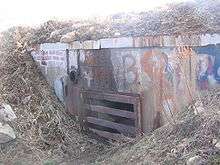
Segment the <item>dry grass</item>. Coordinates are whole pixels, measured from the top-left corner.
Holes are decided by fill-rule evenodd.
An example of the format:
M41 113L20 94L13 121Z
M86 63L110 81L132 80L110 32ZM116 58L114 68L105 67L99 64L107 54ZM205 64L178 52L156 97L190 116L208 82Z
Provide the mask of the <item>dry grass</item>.
M20 28L13 28L2 34L1 42L0 80L0 100L9 104L12 106L18 118L15 122L11 123L17 134L17 139L9 144L1 145L0 154L0 160L5 164L12 164L20 161L23 164L41 164L48 159L58 163L65 162L80 163L91 161L104 149L108 147L102 143L95 140L80 132L79 125L64 112L64 107L55 96L53 91L40 72L27 50L29 43L29 38L32 33L31 29L18 27Z
M214 140L220 140L220 110L219 98L218 94L220 89L216 89L202 93L201 99L205 107L205 111L197 115L194 114L194 109L190 106L176 116L177 121L174 125L168 124L156 130L150 135L144 137L140 140L133 142L129 144L124 147L118 147L114 152L110 152L96 161L97 164L185 164L186 160L195 155L200 155L204 164L218 164L220 156L220 150L213 145L215 145Z

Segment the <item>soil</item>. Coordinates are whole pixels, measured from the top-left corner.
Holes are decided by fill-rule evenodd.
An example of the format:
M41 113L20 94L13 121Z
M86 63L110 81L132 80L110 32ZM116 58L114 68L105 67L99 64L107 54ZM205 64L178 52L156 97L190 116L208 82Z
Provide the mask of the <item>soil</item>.
M53 90L46 81L37 67L27 49L29 42L29 35L31 35L32 30L28 28L16 27L18 28L13 28L2 34L1 40L0 57L1 55L0 72L0 102L4 102L11 105L18 119L10 124L14 129L18 139L7 144L0 144L0 162L7 165L16 164L43 164L51 161L56 164L59 164L63 162L71 162L74 164L81 164L90 162L104 151L111 146L107 144L89 134L83 133L75 120L65 113L64 105L57 99Z

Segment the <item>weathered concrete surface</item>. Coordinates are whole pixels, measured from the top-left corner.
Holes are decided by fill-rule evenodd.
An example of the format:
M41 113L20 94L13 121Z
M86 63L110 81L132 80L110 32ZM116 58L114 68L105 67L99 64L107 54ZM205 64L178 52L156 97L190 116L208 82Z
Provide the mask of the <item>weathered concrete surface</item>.
M133 45L133 38L131 37L122 37L120 38L110 38L102 39L100 40L101 46L101 48L121 48L132 47Z
M40 45L40 50L44 51L57 50L59 51L68 49L69 47L69 45L65 43L45 43Z
M127 38L107 39L103 39L96 41L74 42L70 44L72 49L80 49L80 62L82 74L82 86L86 89L96 89L106 91L114 91L130 93L137 93L143 95L142 106L143 130L148 132L153 125L153 119L157 117L158 112L163 112L163 117L162 124L166 120L171 120L173 114L179 110L190 101L197 90L202 90L217 86L220 81L220 59L218 55L220 52L220 46L216 43L220 43L219 34L208 35L164 36ZM45 51L34 55L35 59L43 69L46 77L53 85L63 77L67 76L66 71L67 67L64 59L65 51L53 50L49 50L49 47L44 47ZM70 50L70 67L77 67L77 50ZM55 90L58 96L62 93L60 84L55 86ZM62 65L53 61L55 59L59 61L64 60ZM209 43L218 45L201 46ZM63 57L52 57L57 54ZM206 39L210 42L205 43ZM107 48L105 49L97 49L99 48Z
M70 43L70 48L73 49L89 49L110 48L140 48L157 46L160 47L166 47L187 46L194 46L192 47L201 46L206 46L212 44L219 44L220 42L220 34L197 34L199 35L194 34L194 35L187 34L185 35L176 35L178 36L173 35L169 36L165 35L163 36L150 36L132 37L128 37L110 38L106 38L98 40L92 40L80 42L79 41L75 41Z
M68 44L60 43L44 43L46 44L42 44L35 49L35 50L31 52L32 56L37 63L43 74L49 83L55 90L55 91L58 95L59 99L62 101L64 100L63 96L59 82L62 79L66 76L67 76L67 66L66 49L70 47L69 46Z
M61 102L64 102L64 88L63 90L64 85L62 79L58 79L54 81L54 87L55 93L58 98Z
M214 34L210 35L208 34L204 34L206 35L202 35L201 40L201 46L205 46L213 44L219 44L220 42L220 34Z
M0 124L0 143L3 144L1 143L6 143L15 139L16 137L14 130L7 124L4 125Z

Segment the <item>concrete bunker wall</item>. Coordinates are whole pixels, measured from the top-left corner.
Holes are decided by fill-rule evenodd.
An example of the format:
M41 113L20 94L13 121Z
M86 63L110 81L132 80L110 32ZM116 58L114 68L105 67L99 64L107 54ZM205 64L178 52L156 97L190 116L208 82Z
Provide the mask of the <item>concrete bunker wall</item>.
M80 50L80 60L82 71L84 89L95 89L109 91L132 93L137 93L141 95L142 99L142 122L143 132L150 132L154 127L172 119L172 115L180 110L184 106L189 103L199 90L204 90L213 87L218 86L220 79L220 60L219 56L220 52L220 45L197 46L192 47L188 46L153 46L146 48L117 48L89 49ZM54 86L56 93L61 100L65 100L63 93L66 75L67 65L65 50L70 47L66 44L62 44L58 43L45 46L38 47L32 54L42 70L43 73L52 86ZM70 49L70 62L69 67L74 66L77 68L77 51Z
M129 93L136 93L142 95L142 123L143 131L146 132L150 131L154 128L161 126L165 121L169 120L173 113L177 112L181 107L191 101L196 89L196 67L197 57L195 52L190 47L178 48L133 48L113 49L91 50L81 50L82 70L85 80L84 88L93 89L109 91L107 90ZM105 58L107 54L107 58Z

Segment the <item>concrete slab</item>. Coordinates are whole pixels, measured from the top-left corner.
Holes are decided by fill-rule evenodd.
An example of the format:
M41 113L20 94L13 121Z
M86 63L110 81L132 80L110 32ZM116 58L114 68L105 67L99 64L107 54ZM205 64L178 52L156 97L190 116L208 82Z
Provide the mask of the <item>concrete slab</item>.
M119 38L115 38L101 39L100 42L101 44L101 48L124 48L133 47L133 38L131 37L123 37Z

